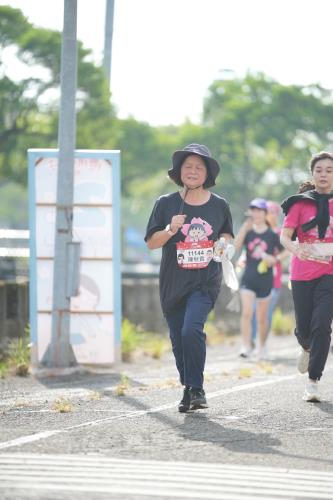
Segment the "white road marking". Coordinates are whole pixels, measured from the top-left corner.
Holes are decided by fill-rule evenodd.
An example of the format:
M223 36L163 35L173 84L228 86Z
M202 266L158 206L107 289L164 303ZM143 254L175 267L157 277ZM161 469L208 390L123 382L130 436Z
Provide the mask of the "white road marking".
M58 434L62 432L62 430L52 430L54 431L49 431L39 432L39 433L21 437L17 439L3 443L0 444L0 449L6 448L8 447L21 445L43 439L47 438L56 434ZM38 436L38 439L35 438ZM10 445L8 446L5 445Z
M55 410L49 409L41 409L37 410L31 409L24 410L26 409L11 409L6 412L12 414L17 413L21 414L28 413L26 414L37 413L55 413ZM116 414L126 413L126 410L122 410L106 409L91 408L86 410L81 408L80 410L80 414L85 413L118 413Z
M178 405L178 401L166 404L144 410L135 410L124 414L116 415L90 421L56 430L39 432L32 435L20 437L6 442L0 443L0 449L5 449L45 439L55 434L63 433L79 428L96 426L109 421L120 419L133 418L159 412L170 409ZM249 390L290 380L300 377L297 373L293 375L277 377L267 380L245 384L243 384L227 389L223 389L207 394L207 399L212 399L221 396L243 391Z
M119 459L97 456L69 455L19 454L0 454L0 489L12 492L23 489L34 491L90 492L123 495L130 494L138 498L142 496L176 498L232 500L285 499L332 499L333 483L333 474L328 472L257 466L249 466L212 463L169 462L150 460Z

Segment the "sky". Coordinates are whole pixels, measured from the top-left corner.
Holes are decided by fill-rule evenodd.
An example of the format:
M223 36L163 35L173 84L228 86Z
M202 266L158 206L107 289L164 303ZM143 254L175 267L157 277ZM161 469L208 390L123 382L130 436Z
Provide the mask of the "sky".
M218 78L242 77L249 71L262 72L283 84L296 84L303 85L318 83L327 88L333 89L332 52L332 34L333 0L115 0L111 83L112 99L120 117L132 116L138 120L147 122L154 126L184 123L187 119L197 123L200 119L204 99L211 83ZM92 49L94 60L99 64L102 60L104 30L105 0L78 0L78 37L86 48ZM61 31L63 24L63 0L0 0L0 4L20 8L32 23L37 26Z

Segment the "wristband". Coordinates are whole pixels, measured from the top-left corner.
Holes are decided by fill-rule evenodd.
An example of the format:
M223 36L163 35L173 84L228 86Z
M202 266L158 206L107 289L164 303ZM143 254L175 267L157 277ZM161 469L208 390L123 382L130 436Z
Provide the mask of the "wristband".
M166 231L168 235L173 236L177 233L172 232L171 227L170 223L169 225L168 223L164 230Z

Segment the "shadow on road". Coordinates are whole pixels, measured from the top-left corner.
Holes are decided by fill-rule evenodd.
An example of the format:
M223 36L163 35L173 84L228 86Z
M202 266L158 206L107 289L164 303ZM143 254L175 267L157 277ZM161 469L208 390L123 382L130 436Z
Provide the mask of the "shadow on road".
M67 375L55 376L36 376L34 377L36 381L49 389L73 389L77 386L91 390L102 390L108 387L114 387L123 382L123 373L114 372L112 373L97 373L86 371L86 372ZM126 378L130 387L141 387L145 385L127 376Z
M246 431L236 428L226 427L209 419L205 413L189 413L185 415L183 424L179 427L182 437L189 440L200 441L211 443L215 445L220 445L229 450L234 452L238 452L270 454L275 454L280 452L273 447L282 445L280 440L271 436L269 433L257 433Z
M182 436L186 439L193 441L204 441L221 446L233 452L239 453L270 454L282 457L316 461L329 464L333 464L333 460L294 454L286 453L273 447L282 446L282 442L278 439L265 432L257 433L246 431L236 428L225 427L213 421L204 413L185 413L184 423L180 427ZM333 405L329 404L330 408L329 413L333 412ZM321 408L325 411L325 407Z
M333 419L333 404L327 401L323 401L319 404L316 404L316 408L319 410L332 416Z
M126 396L122 399L127 405L133 409L141 411L147 411L147 415L167 426L174 432L178 432L181 438L190 441L197 441L210 443L216 446L220 446L233 452L238 453L272 455L289 458L305 460L312 460L320 463L333 464L333 460L329 459L286 453L276 448L283 446L281 440L273 436L267 432L252 432L228 426L224 426L210 419L205 410L200 410L179 415L175 406L174 412L177 412L177 417L173 418L161 412L155 411L149 412L149 407L140 401L132 397ZM333 405L329 403L323 403L315 407L321 407L322 411L326 411L333 414ZM179 418L184 419L179 424Z

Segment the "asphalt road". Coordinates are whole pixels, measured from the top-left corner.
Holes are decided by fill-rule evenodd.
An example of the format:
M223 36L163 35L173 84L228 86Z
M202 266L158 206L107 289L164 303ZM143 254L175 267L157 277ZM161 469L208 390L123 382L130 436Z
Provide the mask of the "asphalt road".
M149 499L184 498L218 499L333 498L333 357L331 353L321 383L322 403L307 403L301 400L306 378L297 373L295 367L297 348L295 340L291 337L273 337L270 350L271 360L260 363L238 359L238 345L226 344L208 348L205 381L205 387L209 405L208 409L179 414L177 408L181 392L171 354L167 354L160 360L142 358L131 364L122 364L112 370L58 377L43 376L0 380L1 395L0 404L0 496L1 500L46 499L88 499Z

